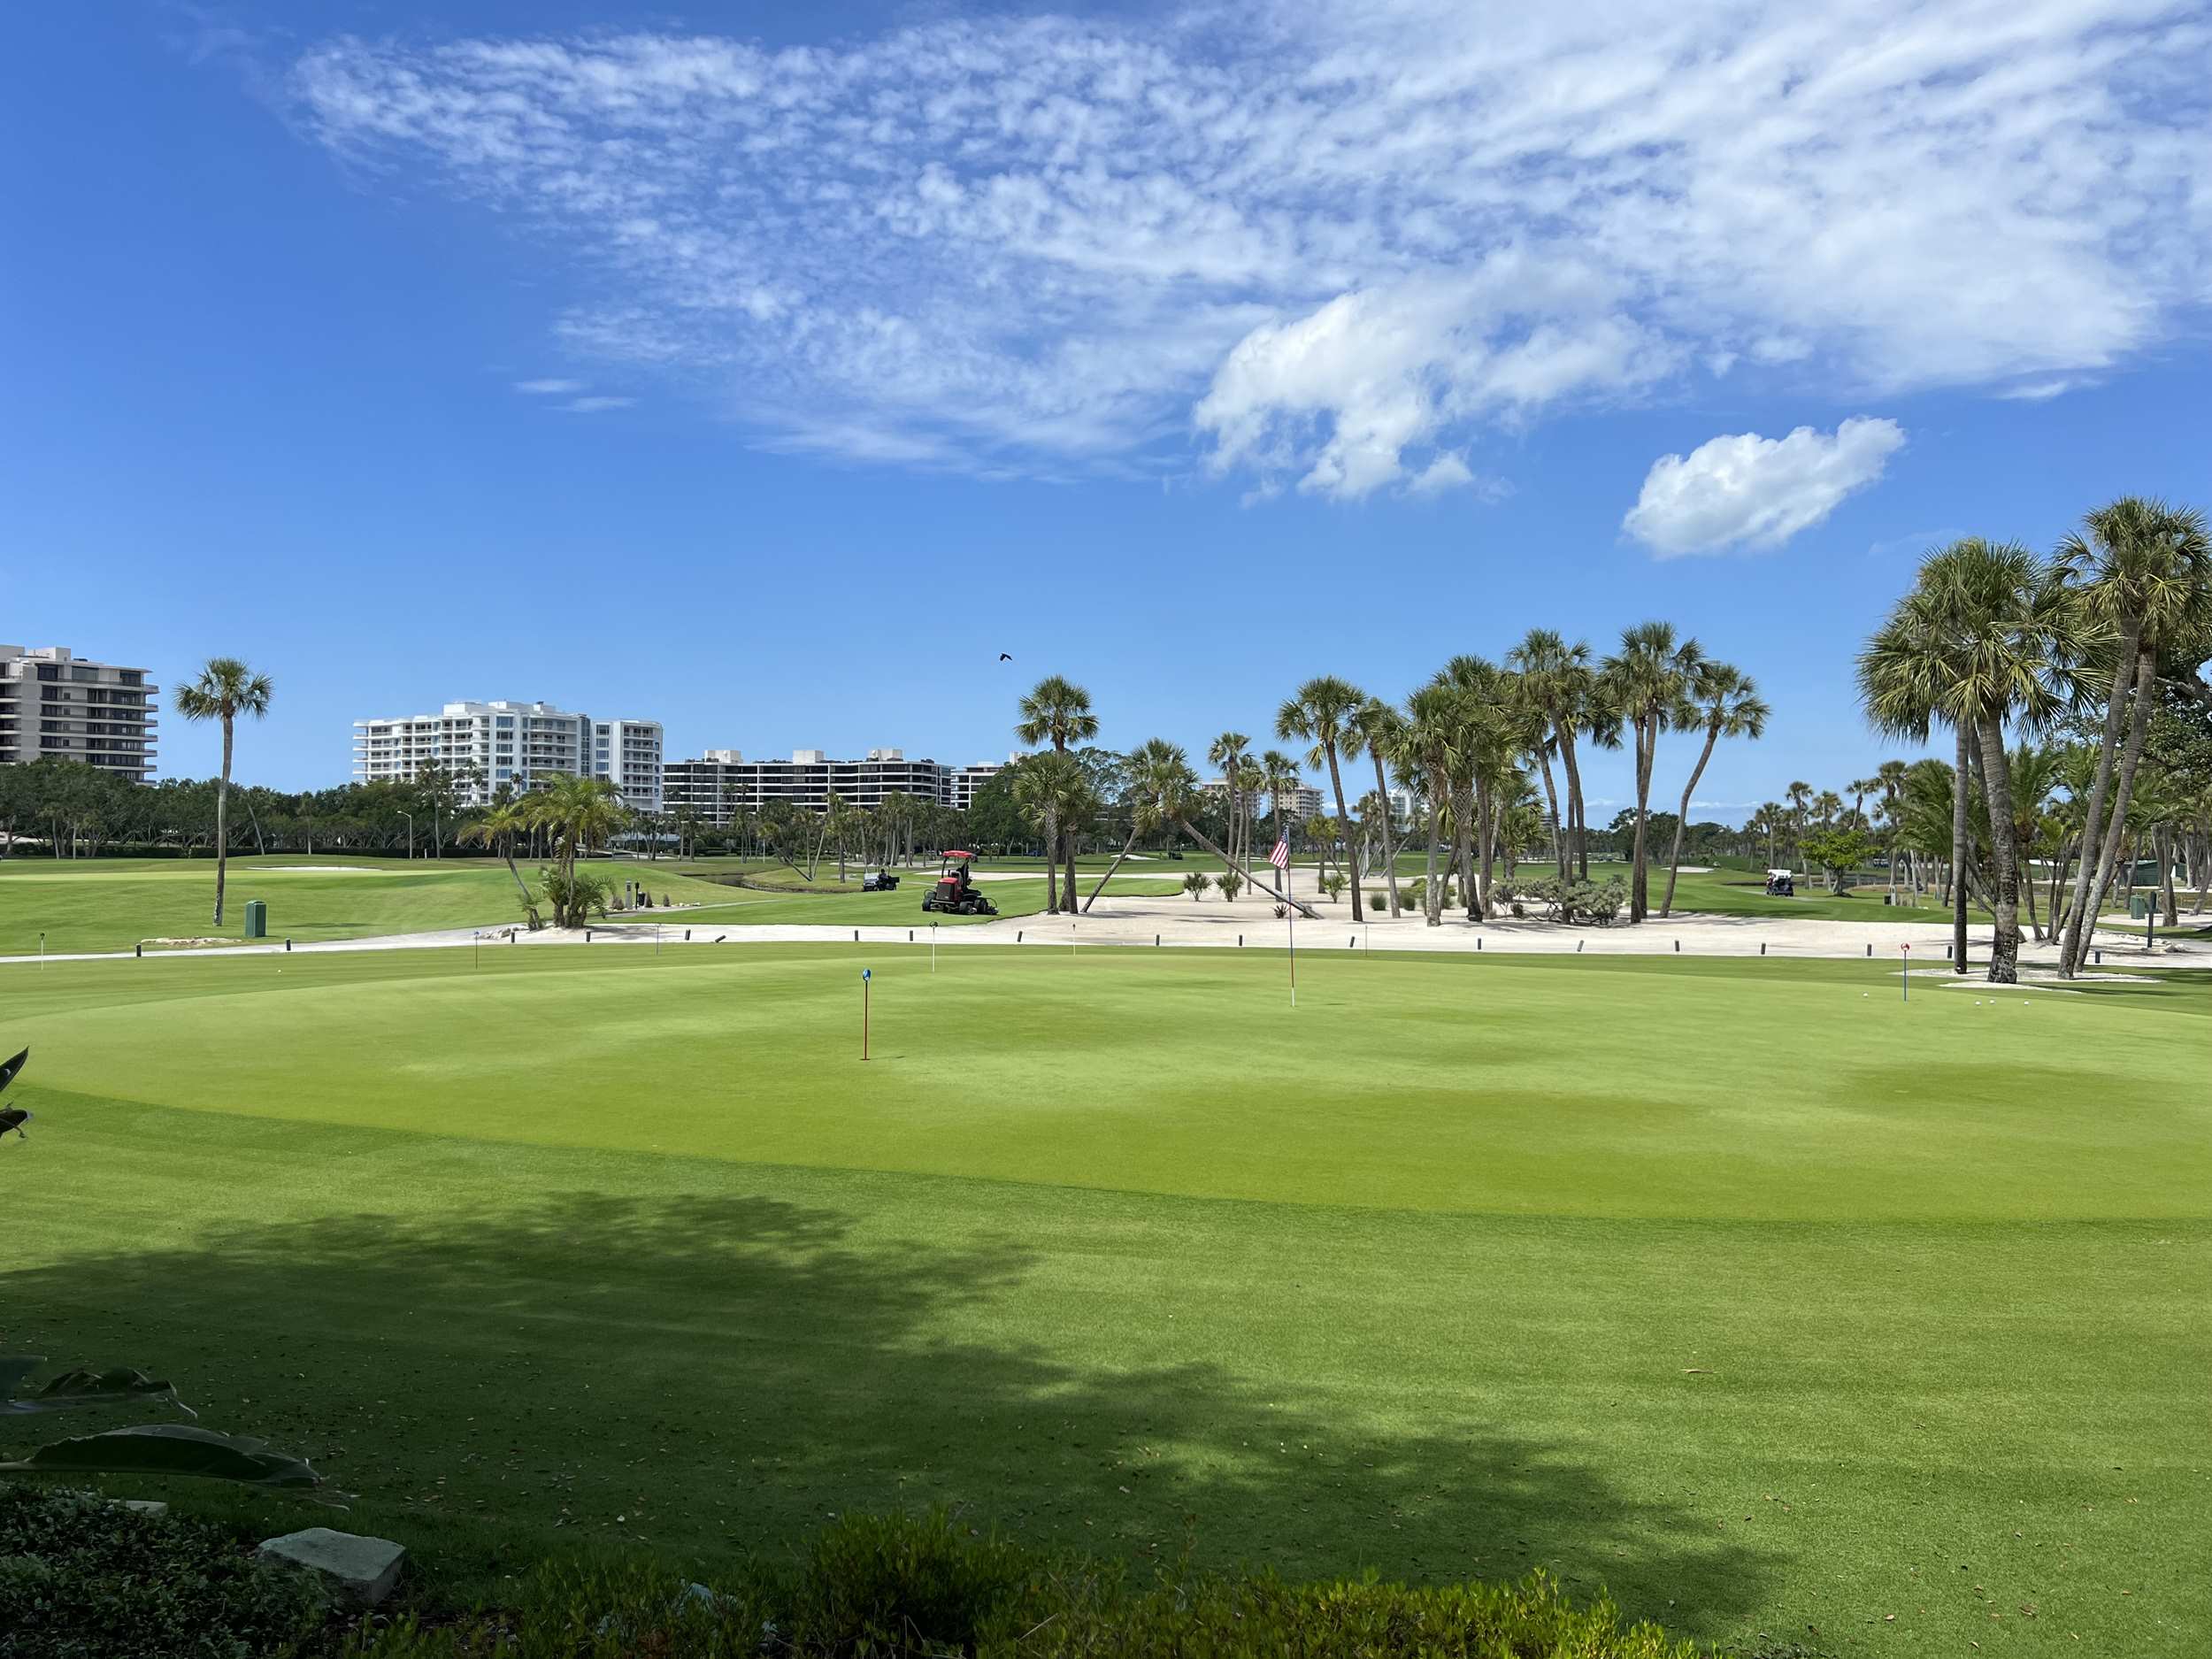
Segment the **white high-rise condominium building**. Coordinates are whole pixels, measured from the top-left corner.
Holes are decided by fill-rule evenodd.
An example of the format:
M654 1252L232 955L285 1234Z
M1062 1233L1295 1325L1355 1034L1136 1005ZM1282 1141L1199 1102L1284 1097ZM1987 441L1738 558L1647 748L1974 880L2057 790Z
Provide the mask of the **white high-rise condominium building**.
M557 774L602 778L614 784L627 806L639 810L658 810L661 805L662 726L655 721L598 720L540 702L448 703L440 713L355 721L353 778L358 782L411 780L426 767L442 767L461 777L461 800L467 805L482 805L503 788L519 794L538 787Z
M92 764L137 782L144 782L154 767L158 687L150 683L149 671L78 659L65 648L29 649L0 643L0 764L31 762L44 758L68 759Z

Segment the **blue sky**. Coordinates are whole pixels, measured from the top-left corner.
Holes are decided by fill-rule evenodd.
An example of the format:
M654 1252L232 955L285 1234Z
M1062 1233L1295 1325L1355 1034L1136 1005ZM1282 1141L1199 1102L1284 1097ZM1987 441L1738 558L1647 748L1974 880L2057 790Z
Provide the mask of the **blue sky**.
M168 685L211 653L242 654L277 680L277 712L242 741L242 774L290 787L343 780L352 718L505 695L666 722L671 754L895 745L954 762L1003 756L1015 695L1047 671L1090 687L1112 744L1266 731L1282 694L1320 671L1398 696L1455 651L1500 654L1532 625L1608 644L1625 625L1662 616L1755 675L1776 713L1765 741L1720 753L1699 798L1732 819L1797 778L1839 788L1881 757L1850 696L1851 652L1932 541L1966 531L2049 545L2088 507L2127 491L2208 500L2206 326L2212 289L2212 35L2199 8L2039 0L1828 9L1635 4L1589 23L1422 0L1274 9L627 8L604 4L39 7L12 21L7 258L0 262L0 638L152 666ZM213 740L168 720L162 771L211 770ZM1593 795L1625 796L1625 768L1600 767Z

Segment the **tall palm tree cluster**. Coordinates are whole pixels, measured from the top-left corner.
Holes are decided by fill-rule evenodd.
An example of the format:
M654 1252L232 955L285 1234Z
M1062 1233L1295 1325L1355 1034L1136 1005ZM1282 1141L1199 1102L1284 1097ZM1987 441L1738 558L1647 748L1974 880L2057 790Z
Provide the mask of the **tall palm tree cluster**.
M1202 791L1182 749L1155 738L1125 758L1119 801L1131 826L1123 858L1144 833L1186 833L1221 858L1242 886L1312 912L1254 872L1256 832L1302 836L1348 866L1355 921L1363 919L1361 872L1377 875L1390 916L1402 915L1396 801L1412 802L1411 826L1425 836L1427 860L1420 904L1428 925L1441 926L1447 890L1456 889L1471 920L1487 919L1500 897L1497 872L1547 838L1562 882L1589 879L1588 829L1579 757L1586 747L1633 749L1637 794L1628 907L1632 922L1650 912L1648 822L1661 735L1692 733L1700 748L1682 794L1683 815L1719 741L1762 735L1769 712L1749 677L1658 621L1626 630L1617 651L1603 657L1550 630L1533 630L1499 664L1471 654L1455 657L1399 703L1387 702L1337 676L1318 676L1302 684L1276 710L1274 736L1293 748L1254 754L1248 733L1225 730L1206 751L1220 779ZM1079 910L1072 861L1075 839L1107 803L1069 749L1098 732L1087 692L1055 675L1023 698L1018 737L1050 749L1022 762L1014 787L1025 818L1041 832L1065 883L1048 874L1048 909ZM1336 810L1321 841L1294 810L1303 767L1325 775ZM1197 826L1207 790L1217 796L1225 838L1217 843ZM1662 914L1671 903L1684 841L1677 823ZM1357 767L1371 765L1374 787L1363 791Z
M2090 950L2094 924L2118 878L2124 851L2130 883L2137 865L2131 849L2148 826L2170 916L2175 840L2202 810L2206 778L2200 765L2144 766L2146 749L2162 707L2212 705L2198 667L2212 651L2212 546L2201 511L2130 496L2096 510L2048 557L2019 545L1969 537L1933 551L1859 657L1858 687L1870 721L1884 733L1922 742L1946 730L1955 749L1948 789L1954 971L1964 972L1969 889L1979 889L1995 921L1988 979L2016 981L2023 892L2033 918L2031 860L2040 852L2055 859L2049 912L2062 977L2078 975ZM2036 749L2033 740L2055 733L2080 733L2079 744ZM1925 825L1932 772L1919 772L1917 815Z

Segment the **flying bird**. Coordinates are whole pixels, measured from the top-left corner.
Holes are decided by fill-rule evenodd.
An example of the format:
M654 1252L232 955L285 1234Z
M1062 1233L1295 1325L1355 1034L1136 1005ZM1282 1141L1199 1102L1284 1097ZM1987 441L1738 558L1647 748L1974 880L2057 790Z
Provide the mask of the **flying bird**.
M1000 662L1010 662L1013 660L1010 653L1002 652L999 657Z

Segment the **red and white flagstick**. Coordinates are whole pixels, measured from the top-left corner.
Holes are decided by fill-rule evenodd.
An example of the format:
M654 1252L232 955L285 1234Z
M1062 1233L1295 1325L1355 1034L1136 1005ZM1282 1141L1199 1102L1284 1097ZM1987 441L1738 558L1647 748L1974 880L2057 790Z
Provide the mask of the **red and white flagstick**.
M1289 945L1288 952L1290 1001L1291 1006L1294 1010L1296 1002L1295 968L1295 945L1294 930L1296 906L1293 898L1288 863L1286 859L1282 870Z
M1903 994L1901 1000L1909 1002L1909 941L1901 941L1901 950L1902 954L1902 970L1901 973L1901 983Z

